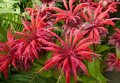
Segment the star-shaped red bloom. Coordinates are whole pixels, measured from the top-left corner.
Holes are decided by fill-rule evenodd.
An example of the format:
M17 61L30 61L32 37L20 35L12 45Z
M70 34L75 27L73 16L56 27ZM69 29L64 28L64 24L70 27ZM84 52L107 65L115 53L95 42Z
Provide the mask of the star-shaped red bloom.
M85 74L89 75L89 74L86 67L84 63L84 60L92 61L92 55L98 56L90 50L89 46L93 44L93 42L88 38L84 38L84 34L86 34L80 30L71 30L69 34L65 34L65 38L64 36L63 40L56 35L57 34L51 33L52 34L57 37L60 43L59 45L55 44L52 45L48 47L44 47L42 48L53 52L53 54L51 58L47 60L45 66L44 65L43 69L47 70L54 66L57 66L58 69L60 69L60 67L65 74L66 78L66 83L70 83L70 77L73 73L75 82L77 79L77 70L82 69L85 73Z

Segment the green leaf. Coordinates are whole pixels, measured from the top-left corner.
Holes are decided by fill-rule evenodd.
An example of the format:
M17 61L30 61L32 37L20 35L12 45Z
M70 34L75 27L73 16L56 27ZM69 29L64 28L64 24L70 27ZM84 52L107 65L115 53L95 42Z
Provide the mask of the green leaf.
M100 70L100 60L98 59L93 60L95 61L89 62L88 63L88 69L90 76L91 77L97 80L98 82L96 83L108 83L106 82L107 80L102 74Z
M120 57L120 48L116 46L116 54L119 59Z
M95 79L91 77L83 76L79 77L78 76L78 81L79 81L83 83L97 83L99 82Z
M104 52L110 48L106 45L99 45L96 49L96 53L100 53Z
M35 3L36 4L39 6L42 5L41 1L39 0L32 0L33 4Z

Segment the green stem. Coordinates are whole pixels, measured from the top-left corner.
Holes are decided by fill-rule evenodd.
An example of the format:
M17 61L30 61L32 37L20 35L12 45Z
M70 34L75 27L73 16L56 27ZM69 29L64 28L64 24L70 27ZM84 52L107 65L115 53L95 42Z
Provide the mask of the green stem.
M61 71L60 74L56 83L60 83L63 73L61 69Z

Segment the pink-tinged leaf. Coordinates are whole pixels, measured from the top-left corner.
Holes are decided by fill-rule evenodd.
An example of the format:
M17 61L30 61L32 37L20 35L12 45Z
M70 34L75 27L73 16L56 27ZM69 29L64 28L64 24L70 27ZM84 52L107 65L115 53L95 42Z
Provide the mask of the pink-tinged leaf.
M68 58L67 57L64 61L62 69L64 72L66 76L66 83L70 83L70 70Z
M16 70L17 68L18 70L16 63L17 62L15 58L12 60L12 64Z
M77 31L75 31L75 35L72 43L73 47L76 45L77 47L77 41L79 41L82 37L83 39L84 33L82 32L80 32L82 28L81 28Z
M7 61L6 59L0 67L0 72L1 70L4 74L6 79L8 79L8 77L7 70L9 65L11 61L12 60L7 59Z
M87 13L89 17L89 21L91 21L93 19L93 15L92 10L91 12L89 8L88 10L90 11L87 11Z
M29 53L30 53L30 45L28 45L27 47L26 45L25 51L24 49L23 55L25 55Z
M34 14L32 9L31 20L31 25L34 30L35 27L35 19Z
M85 74L89 76L89 74L86 67L83 63L83 61L82 63L79 59L78 63L79 62L78 64L81 69L85 72Z
M76 52L83 49L84 48L86 48L93 44L95 42L87 42L89 43L85 43L81 45L76 48Z
M66 9L67 10L68 10L68 6L66 0L63 0L64 6Z
M45 11L50 10L52 10L57 12L64 13L65 11L59 8L55 7L47 7L46 6Z
M76 53L79 55L93 55L97 57L101 56L100 55L92 52L82 51Z
M74 76L75 83L77 82L77 76L76 67L77 67L75 63L76 62L74 58L75 57L71 57L71 63L72 69Z
M47 62L49 63L45 65L44 68L45 69L47 70L52 67L56 64L57 64L60 59L61 61L61 57L55 56L53 58L52 57L50 62Z
M35 56L35 58L39 59L39 57L37 51L36 52L35 48L31 49L31 50Z
M56 47L60 47L59 46L51 42L49 42L46 40L42 38L38 38L37 40L41 42L42 42L48 46Z
M114 28L115 24L111 19L107 19L109 20L105 20L100 23L100 25L112 25Z
M91 39L89 38L86 38L82 39L77 45L76 43L76 48L75 49L81 45L85 44L83 43L91 42Z
M65 34L65 42L68 43L69 41L68 42L69 38L68 40L68 34Z
M12 34L12 30L10 28L7 32L7 37L8 41L13 41L14 40L14 36Z
M96 19L99 14L100 13L102 9L102 5L100 3L96 9L95 8L94 15L94 19Z
M30 28L27 23L27 21L25 21L22 19L21 19L25 29L30 30Z
M105 18L108 14L108 13L110 10L111 9L107 9L107 10L99 14L100 15L96 18L99 19L97 20Z
M89 20L88 16L83 12L80 12L80 14L82 17L83 18L87 21Z
M75 0L69 0L69 7L71 12L73 8L73 2L74 4Z
M78 5L77 5L73 12L73 15L77 13L77 12L85 7L89 6L89 4L87 3L82 3Z
M94 40L100 42L100 36L98 30L95 28L94 27L93 39L96 39Z
M72 30L71 30L69 38L69 43L72 44L73 35L74 31Z
M57 17L54 23L55 24L62 19L66 18L62 16L61 17Z
M65 72L66 76L66 83L70 83L70 69L66 70L66 74Z
M107 33L108 35L108 32L106 28L104 27L97 27L98 29Z
M20 32L16 32L16 35L26 36L27 34Z

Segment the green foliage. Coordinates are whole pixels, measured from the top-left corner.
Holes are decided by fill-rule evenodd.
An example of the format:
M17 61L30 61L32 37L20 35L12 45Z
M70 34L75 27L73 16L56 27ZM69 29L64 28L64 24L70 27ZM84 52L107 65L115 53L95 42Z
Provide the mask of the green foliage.
M107 81L105 77L103 76L101 72L100 65L100 63L101 65L100 60L96 59L92 62L89 62L88 65L88 69L91 77L95 78L98 82L96 83L108 83L105 81Z
M42 74L37 74L37 72L35 71L37 71L41 68L41 64L37 63L34 63L32 69L28 70L30 71L22 72L23 71L17 72L17 70L13 69L10 75L9 76L9 80L6 80L2 77L0 77L0 83L56 83L56 80L54 76L52 76L54 71L51 72L51 71L46 72L48 73L44 72L40 73Z
M88 67L88 69L90 76L79 76L78 79L80 81L83 83L107 83L107 79L102 75L100 65L101 63L99 59L95 59L94 61L90 62L87 63Z
M97 54L104 52L109 49L110 49L109 46L105 45L99 45L96 49L96 53L99 53Z

